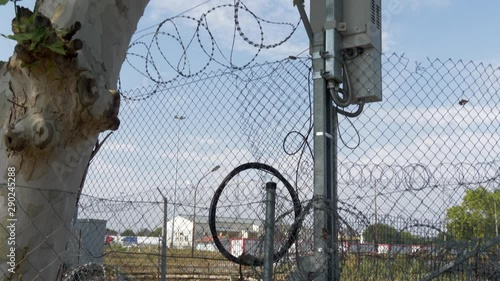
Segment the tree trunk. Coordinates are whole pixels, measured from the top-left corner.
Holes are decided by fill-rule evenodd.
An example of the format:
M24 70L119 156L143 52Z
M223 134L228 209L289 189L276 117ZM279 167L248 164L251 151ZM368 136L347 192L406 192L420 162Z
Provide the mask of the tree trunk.
M0 280L59 280L62 274L71 230L71 219L75 210L77 194L85 169L99 133L108 130L116 130L118 126L119 93L110 89L115 89L120 69L132 35L149 0L37 0L36 11L45 16L35 16L28 24L18 25L13 21L14 34L42 28L49 35L44 42L50 47L34 46L29 42L18 40L13 56L6 62L0 62L0 154L0 242ZM18 15L28 20L30 11L18 9ZM54 32L54 28L68 32Z

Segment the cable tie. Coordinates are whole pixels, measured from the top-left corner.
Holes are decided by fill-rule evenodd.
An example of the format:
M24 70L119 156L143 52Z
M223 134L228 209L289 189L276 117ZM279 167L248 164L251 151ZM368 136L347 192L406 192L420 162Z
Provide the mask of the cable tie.
M317 131L316 136L325 136L331 139L333 139L332 135L328 133L324 132L318 132Z

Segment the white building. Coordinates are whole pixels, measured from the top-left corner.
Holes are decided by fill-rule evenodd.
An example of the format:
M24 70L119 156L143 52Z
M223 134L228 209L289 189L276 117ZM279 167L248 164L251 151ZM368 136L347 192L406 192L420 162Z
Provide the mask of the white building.
M220 237L233 238L253 238L258 236L262 230L260 224L260 220L256 219L217 217L217 231L220 233ZM166 234L167 242L167 246L173 245L174 248L189 248L193 246L192 237L193 224L192 215L179 215L167 222L167 230ZM196 216L195 233L194 237L195 243L195 248L197 248L196 243L204 237L211 236L211 234L208 222L208 217L204 216ZM172 233L174 238L172 245Z

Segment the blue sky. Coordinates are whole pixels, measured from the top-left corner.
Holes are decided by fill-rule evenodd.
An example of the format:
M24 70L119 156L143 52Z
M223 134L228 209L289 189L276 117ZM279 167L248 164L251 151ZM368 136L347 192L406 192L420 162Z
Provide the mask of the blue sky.
M498 29L500 25L500 18L497 13L500 9L500 1L489 0L485 1L445 0L422 1L421 6L413 8L409 7L405 9L399 14L394 15L392 21L386 24L386 31L390 35L387 43L393 51L405 52L411 57L435 57L443 59L447 58L480 61L497 65L500 61L500 57L498 44L500 40Z
M449 58L478 61L500 65L500 37L498 33L500 1L492 0L473 1L455 0L383 0L383 21L384 52L393 52L404 53L411 59L422 60L427 57L445 59ZM162 20L176 15L196 6L201 3L203 4L185 14L198 18L202 13L214 6L233 2L216 0L206 1L152 0L139 24L138 31L158 23ZM289 0L267 1L248 0L243 2L259 16L277 21L296 22L299 15ZM273 60L297 53L307 48L307 40L303 27L299 25L299 31L285 44L277 49L265 50L259 54L262 60ZM223 8L210 19L211 28L218 31L215 36L221 35L217 40L223 47L229 48L232 29L232 10ZM270 38L268 42L282 38L291 29L283 28L264 28L266 39ZM5 60L11 55L14 43L4 38L0 38L0 59ZM238 56L243 57L253 54L255 50L247 44L236 41L236 51ZM254 24L244 25L246 16L242 13L242 26L250 38L258 39ZM12 4L0 8L0 19L11 19L14 11ZM181 32L192 32L193 24L186 21L179 21ZM0 26L0 34L10 34L10 20ZM33 7L34 0L23 0L20 4L29 7ZM134 78L133 74L124 71L122 79ZM155 30L150 29L140 34Z

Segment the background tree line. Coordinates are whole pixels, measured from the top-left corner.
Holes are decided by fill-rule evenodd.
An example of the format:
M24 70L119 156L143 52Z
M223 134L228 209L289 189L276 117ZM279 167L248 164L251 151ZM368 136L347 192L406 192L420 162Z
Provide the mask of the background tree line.
M135 232L131 229L126 229L120 233L118 231L111 229L107 228L106 231L106 235L116 235L120 234L120 236L143 236L156 237L160 237L162 233L162 228L158 227L152 231L146 228L143 228L136 232Z
M446 230L435 237L422 237L413 234L405 230L401 231L394 227L383 223L373 224L367 227L363 233L365 243L393 244L420 244L446 240L468 241L478 239L487 239L495 237L499 235L500 212L500 190L489 191L484 187L480 186L476 188L467 190L460 204L446 209Z

